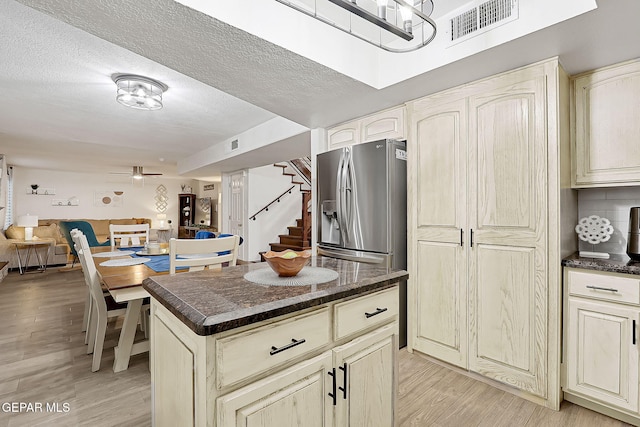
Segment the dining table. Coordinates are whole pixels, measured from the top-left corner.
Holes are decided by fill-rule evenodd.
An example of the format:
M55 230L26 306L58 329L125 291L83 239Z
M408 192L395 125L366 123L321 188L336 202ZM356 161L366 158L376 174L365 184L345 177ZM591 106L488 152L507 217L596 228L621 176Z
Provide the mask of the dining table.
M140 341L134 342L141 311L144 299L150 297L149 293L142 288L142 282L148 277L158 275L167 275L168 271L155 271L144 263L124 266L109 266L101 265L104 261L122 258L132 258L125 252L119 253L113 250L113 256L104 257L105 253L112 252L111 247L92 247L91 251L94 256L94 261L102 283L116 302L127 304L125 315L120 334L118 344L114 349L115 353L113 369L115 373L127 370L131 356L149 351L150 346L147 338ZM143 248L121 248L135 251Z

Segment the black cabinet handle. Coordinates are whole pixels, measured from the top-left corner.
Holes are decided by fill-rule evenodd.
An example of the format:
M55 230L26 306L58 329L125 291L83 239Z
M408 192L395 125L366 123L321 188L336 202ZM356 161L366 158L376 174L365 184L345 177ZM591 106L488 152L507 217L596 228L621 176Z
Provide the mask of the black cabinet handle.
M590 285L586 285L586 288L596 290L608 291L615 292L619 292L617 289L613 288L608 288L596 286Z
M470 231L470 247L473 247L473 239L474 233L472 228Z
M338 387L343 393L343 398L347 400L347 364L346 362L341 366L338 368L343 371L343 385L342 387Z
M281 352L289 349L301 344L305 343L307 341L304 339L299 340L293 339L292 338L292 342L282 347L278 348L274 346L271 347L270 355L274 355Z
M632 322L632 344L635 345L636 345L636 322L635 318Z
M337 391L336 386L337 388L336 377L336 372L335 368L332 368L332 370L326 373L332 377L332 392L327 394L332 398L333 402L333 405L336 406L337 402Z
M369 318L384 312L387 311L387 308L376 308L376 311L372 313L365 312L366 319L367 318Z
M463 246L463 230L461 227L460 232L460 246Z

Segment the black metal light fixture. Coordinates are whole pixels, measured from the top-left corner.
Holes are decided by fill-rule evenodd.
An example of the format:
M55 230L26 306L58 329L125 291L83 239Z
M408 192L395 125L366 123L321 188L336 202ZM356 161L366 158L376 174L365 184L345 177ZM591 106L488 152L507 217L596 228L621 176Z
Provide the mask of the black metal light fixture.
M436 24L429 16L433 9L433 0L316 0L312 10L309 5L299 0L275 0L294 9L375 46L390 52L406 52L413 51L425 46L435 38L436 32ZM359 34L357 27L350 18L348 24L340 23L341 20L329 15L327 7L322 5L323 2L333 4L370 23L399 38L398 39L380 34L378 42L374 42L367 35Z

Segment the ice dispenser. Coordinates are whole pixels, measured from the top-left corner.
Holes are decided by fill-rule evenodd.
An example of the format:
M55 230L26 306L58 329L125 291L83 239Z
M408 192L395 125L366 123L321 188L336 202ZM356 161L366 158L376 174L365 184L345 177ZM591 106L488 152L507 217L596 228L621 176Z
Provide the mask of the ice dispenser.
M339 225L337 219L336 204L335 200L326 200L321 203L322 208L321 229L321 243L337 244L336 245L340 244L340 234Z

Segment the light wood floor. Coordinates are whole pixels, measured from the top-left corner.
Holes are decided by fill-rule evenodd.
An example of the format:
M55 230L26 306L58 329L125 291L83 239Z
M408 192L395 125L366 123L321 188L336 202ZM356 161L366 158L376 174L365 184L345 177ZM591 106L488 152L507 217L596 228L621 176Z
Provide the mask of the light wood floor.
M100 372L91 373L91 357L85 354L84 334L80 332L84 300L84 285L81 271L58 272L55 268L43 273L20 275L14 271L0 283L0 406L10 402L43 403L43 412L10 414L0 407L0 426L147 426L151 424L150 405L150 374L146 355L134 356L128 370L117 374L112 372L113 350L118 335L109 333ZM560 413L549 410L430 362L419 356L401 350L398 426L510 426L562 426L599 427L628 425L564 401ZM46 403L50 403L69 404L69 412L46 413Z

